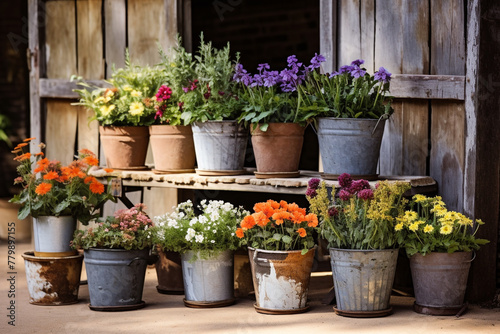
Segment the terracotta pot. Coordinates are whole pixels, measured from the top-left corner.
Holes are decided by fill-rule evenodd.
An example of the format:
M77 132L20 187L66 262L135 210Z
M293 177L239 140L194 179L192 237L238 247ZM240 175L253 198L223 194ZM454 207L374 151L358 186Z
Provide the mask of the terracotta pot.
M176 173L187 172L194 172L195 158L195 152L191 126L154 125L149 127L150 140L155 166L155 171L162 172Z
M298 169L303 142L305 127L295 123L270 123L266 131L261 131L259 126L254 130L251 131L251 138L257 167L256 178L275 177L299 177Z
M149 140L149 131L148 127L142 126L100 126L100 137L106 159L107 167L117 169L146 169L145 163Z

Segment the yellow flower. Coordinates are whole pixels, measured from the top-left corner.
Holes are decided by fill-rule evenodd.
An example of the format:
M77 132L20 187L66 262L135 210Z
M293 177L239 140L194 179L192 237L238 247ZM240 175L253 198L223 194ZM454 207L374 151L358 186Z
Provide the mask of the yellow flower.
M423 220L419 220L414 223L418 225L419 225L427 223Z
M114 105L110 105L108 106L103 106L99 109L103 117L104 116L108 116L111 112L111 111L115 109L116 106Z
M414 201L417 203L418 203L422 202L426 200L426 196L425 196L421 194L417 194L413 196Z
M102 96L99 97L94 100L94 103L104 102L105 100L106 99Z
M430 233L434 231L434 227L433 226L428 224L428 225L425 226L423 231L425 232L423 233Z
M440 229L440 234L447 235L451 233L452 233L453 229L453 227L449 225L443 225Z
M408 222L412 222L416 220L418 217L418 216L417 212L413 211L406 211L404 216L405 218Z
M436 204L431 210L431 212L435 213L436 215L442 217L440 216L445 216L448 212L446 208L440 204Z
M418 230L419 225L418 222L414 222L416 223L411 224L409 227L410 230L414 232Z
M142 92L135 90L134 89L131 93L131 96L135 97L139 97L142 96Z
M399 231L402 230L403 226L403 223L398 223L395 227L395 231Z
M142 103L138 102L132 102L130 106L129 113L134 116L141 116L144 110L144 106Z
M123 86L123 90L126 91L131 91L132 89L132 87L128 85L124 85L126 86Z

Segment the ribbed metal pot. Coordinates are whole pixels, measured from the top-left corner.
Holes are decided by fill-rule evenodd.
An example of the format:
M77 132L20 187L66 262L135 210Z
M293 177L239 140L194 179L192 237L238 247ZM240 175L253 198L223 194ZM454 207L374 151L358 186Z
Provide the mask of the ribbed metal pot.
M256 303L255 308L257 312L268 314L288 314L305 312L308 309L307 300L310 276L314 259L315 249L311 249L303 256L300 250L294 251L273 251L249 248L249 255L256 298Z
M145 275L149 253L149 249L139 250L109 249L92 248L84 251L84 258L87 276L90 300L90 307L92 310L105 311L114 311L138 309L144 306L144 302L142 298Z
M320 117L318 121L317 133L324 174L334 178L343 173L348 173L357 178L362 177L369 179L377 177L377 165L380 154L380 147L385 125L385 120L370 119L348 119L328 117Z
M376 250L355 250L330 248L331 265L337 305L336 309L341 311L356 312L360 313L365 312L372 312L374 316L378 315L373 311L384 311L389 309L389 302L395 275L398 253L398 249Z
M209 121L205 122L195 122L192 126L193 137L197 162L197 173L201 175L213 175L213 173L218 173L218 175L223 175L240 174L243 169L246 149L248 138L248 130L236 121Z
M79 255L62 257L35 257L33 252L26 252L21 256L24 258L27 284L29 295L29 303L37 305L50 306L72 304L78 302L78 295L82 265L83 255Z
M410 265L414 289L416 311L420 313L442 315L455 315L463 306L469 271L471 263L471 252L440 253L435 252L424 255L418 253L410 257Z
M33 236L35 247L35 256L42 257L58 257L75 255L77 252L69 246L76 228L76 220L70 216L61 216L57 217L53 216L40 216L33 219Z
M230 305L234 303L234 260L232 251L226 250L207 259L202 259L197 253L190 251L181 254L183 276L185 295L185 305L189 307L218 307Z

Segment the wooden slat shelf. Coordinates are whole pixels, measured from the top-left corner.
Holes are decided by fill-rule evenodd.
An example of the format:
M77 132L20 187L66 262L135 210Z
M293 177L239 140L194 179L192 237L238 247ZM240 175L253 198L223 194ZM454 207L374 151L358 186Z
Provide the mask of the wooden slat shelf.
M152 171L115 171L111 173L107 173L102 169L91 171L91 174L103 180L107 176L113 176L121 178L123 186L142 187L177 188L188 189L213 190L256 192L280 193L304 195L307 187L308 181L312 178L316 177L322 179L320 173L309 171L301 171L301 176L297 178L280 178L258 179L252 174L229 176L200 176L195 173L173 174L157 174ZM431 178L427 176L379 176L380 180L408 181L412 186L412 188L407 195L412 195L418 193L433 193L437 191L437 183ZM325 180L328 187L339 187L338 181L329 180ZM371 181L370 183L373 187L377 181Z

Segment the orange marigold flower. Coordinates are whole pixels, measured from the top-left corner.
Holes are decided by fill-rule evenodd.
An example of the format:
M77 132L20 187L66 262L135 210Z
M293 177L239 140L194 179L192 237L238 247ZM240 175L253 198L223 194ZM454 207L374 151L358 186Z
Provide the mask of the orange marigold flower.
M291 217L292 222L295 224L299 224L306 220L305 217L305 216L302 212L298 211L294 211Z
M58 178L59 176L59 174L57 172L51 171L49 172L43 176L43 179L48 180L53 180Z
M251 215L244 217L242 222L240 224L243 229L249 229L253 228L256 224L254 217Z
M244 237L244 232L242 228L237 228L236 232L236 236L241 239L242 238Z
M69 179L77 177L83 178L85 177L85 173L83 173L80 169L80 168L73 166L69 167L68 167L63 170L63 173L68 176Z
M21 161L25 160L29 160L31 157L31 153L29 152L22 154L14 158L14 160Z
M104 171L107 173L112 173L114 170L111 168L104 168Z
M43 167L38 167L34 169L34 173L38 173L43 171L46 169Z
M28 146L28 143L21 143L17 145L14 149L14 150L19 149L23 147Z
M251 215L254 217L256 224L260 226L261 227L265 227L269 221L269 219L264 212L257 212Z
M42 159L38 161L37 160L37 165L41 167L47 167L50 163L50 161L46 158L44 158Z
M316 215L312 213L305 215L305 219L308 223L308 227L317 227L318 223L318 219Z
M80 155L85 156L95 156L95 154L90 150L85 148L80 150L79 151Z
M88 176L84 179L84 183L86 184L94 182L97 182L96 178L92 176Z
M94 156L86 156L83 160L83 162L91 166L98 166L99 162L99 160Z
M68 176L66 175L61 175L57 180L58 182L63 183L69 180Z
M10 152L16 154L23 151L20 149L16 149Z
M272 215L272 219L275 220L276 225L280 225L283 224L284 220L289 220L291 215L290 214L289 212L283 211L277 211Z
M302 238L306 236L307 234L306 230L304 228L300 228L297 230L297 234L298 233L301 238L302 236Z
M51 190L52 186L50 183L41 182L37 187L36 186L35 193L39 195L44 195L48 193Z
M24 142L30 142L32 140L36 139L36 137L29 137L31 138L27 138L22 141Z
M36 156L44 156L44 153L43 152L39 152L34 155Z
M281 208L285 210L288 210L288 203L286 201L282 200L281 199L280 204Z
M280 208L280 204L277 202L273 200L268 200L267 203L268 204L275 210Z
M97 181L93 181L95 182L90 183L89 188L90 189L92 193L98 194L102 194L104 191L104 185L101 183Z

